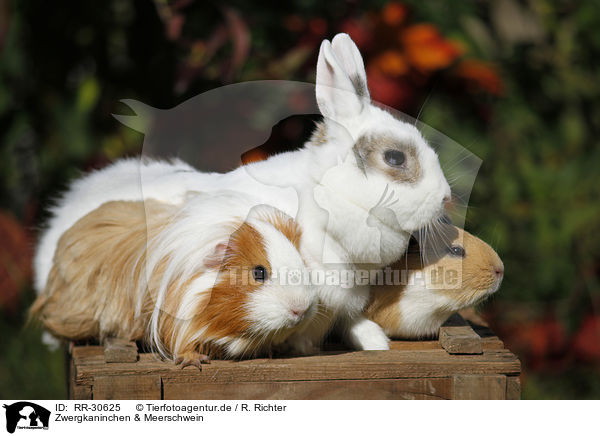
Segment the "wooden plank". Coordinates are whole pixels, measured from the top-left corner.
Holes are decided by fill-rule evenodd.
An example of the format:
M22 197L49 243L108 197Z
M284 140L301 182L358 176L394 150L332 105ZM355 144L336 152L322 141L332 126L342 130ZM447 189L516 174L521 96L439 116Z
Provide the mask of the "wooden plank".
M75 379L76 379L75 375L77 370L73 359L70 359L69 364L69 370L67 374L67 381L68 391L67 389L68 398L72 400L92 400L92 388L90 384L80 384L76 383Z
M390 341L390 349L393 350L438 350L440 347L438 340L401 341L397 340L398 341Z
M138 353L137 346L135 342L117 338L107 338L104 343L104 358L106 363L136 362L138 359Z
M104 360L104 347L100 346L77 346L72 349L71 354L73 361L77 364L84 364L89 358L100 357Z
M462 400L502 400L506 398L506 381L507 377L504 375L485 375L461 374L452 377L453 383L453 399Z
M373 399L380 400L391 399L395 400L430 399L450 399L452 395L452 380L448 378L430 378L424 379L366 380L339 380L296 382L241 383L231 384L197 383L175 383L169 380L163 380L164 400L235 400L279 400L284 399L305 400L309 399L350 400L366 400Z
M440 327L439 341L440 345L450 354L481 354L483 350L481 339L469 326L465 326L461 327Z
M93 400L92 389L92 385L78 385L71 382L68 395L70 400Z
M214 361L210 364L202 366L202 372L194 367L180 368L171 363L158 361L153 355L141 354L138 363L104 364L102 357L92 356L81 360L82 364L78 365L75 381L80 384L91 384L96 376L133 376L154 375L174 377L183 382L199 381L219 383L261 382L315 380L352 380L429 377L443 377L455 374L506 374L515 375L520 373L520 363L514 355L506 350L487 350L480 355L450 355L443 350L405 351L392 350L388 351L366 351L329 355L274 359L258 359L238 361Z
M458 314L453 314L439 330L439 343L449 354L482 354L483 348L481 338Z
M521 399L521 385L519 376L507 376L506 387L506 400L517 400Z
M414 341L404 341L396 340L390 342L390 350L420 350L439 349L441 346L438 340ZM482 350L503 350L505 347L503 342L496 336L490 336L486 337L481 337ZM476 330L475 332L479 334Z
M490 337L481 338L481 343L483 351L484 350L501 350L505 349L505 346L503 342L498 337L494 336Z
M159 375L141 375L139 376L100 376L94 377L93 388L93 400L122 400L126 399L137 400L161 400L161 380Z

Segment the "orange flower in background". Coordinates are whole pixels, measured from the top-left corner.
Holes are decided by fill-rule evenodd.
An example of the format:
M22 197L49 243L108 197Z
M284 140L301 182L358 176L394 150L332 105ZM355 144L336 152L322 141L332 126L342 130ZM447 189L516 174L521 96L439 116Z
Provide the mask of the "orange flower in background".
M462 48L457 44L444 39L436 28L430 24L417 24L405 28L400 34L400 39L404 48L408 62L414 67L424 73L431 72L449 67L463 52Z
M372 67L380 72L389 76L397 77L406 74L409 68L409 67L402 53L396 50L388 50L377 56L372 63Z
M415 95L415 87L409 81L391 77L383 74L375 68L371 67L367 69L367 75L371 97L373 101L401 110L407 110L414 101Z
M408 8L404 5L400 3L396 2L390 2L385 5L382 11L382 18L385 23L390 26L398 26L404 22L408 14Z
M480 89L494 95L501 95L503 91L503 83L493 67L483 62L475 60L465 60L457 66L456 73L457 76L473 84Z
M492 66L479 61L460 59L468 49L459 42L447 39L435 25L430 23L422 23L414 24L410 22L410 8L402 3L390 0L379 12L372 11L346 19L338 30L349 34L355 41L363 54L372 98L377 101L400 110L408 111L415 110L414 105L422 104L422 95L426 93L434 74L444 70L443 77L450 80L450 86L455 86L458 78L462 89L482 91L494 95L501 95L503 87L502 81Z

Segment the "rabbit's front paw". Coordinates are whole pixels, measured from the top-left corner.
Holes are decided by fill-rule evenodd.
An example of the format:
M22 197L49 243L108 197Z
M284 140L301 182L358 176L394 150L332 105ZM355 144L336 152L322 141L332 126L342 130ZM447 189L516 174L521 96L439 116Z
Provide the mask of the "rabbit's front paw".
M389 350L389 339L378 324L365 318L363 318L356 321L350 325L347 331L347 339L353 347L359 350Z

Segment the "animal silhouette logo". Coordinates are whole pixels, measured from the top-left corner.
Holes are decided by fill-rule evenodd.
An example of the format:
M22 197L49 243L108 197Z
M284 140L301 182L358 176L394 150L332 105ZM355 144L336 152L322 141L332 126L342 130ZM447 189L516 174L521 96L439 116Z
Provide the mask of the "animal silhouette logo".
M14 433L16 429L48 429L50 416L51 412L43 407L31 402L22 401L8 405L4 405L6 417L6 428L9 433Z

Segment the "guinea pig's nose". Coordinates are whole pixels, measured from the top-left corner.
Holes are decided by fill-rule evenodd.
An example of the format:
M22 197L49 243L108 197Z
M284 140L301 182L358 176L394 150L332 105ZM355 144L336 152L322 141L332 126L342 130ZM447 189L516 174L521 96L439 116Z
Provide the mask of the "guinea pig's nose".
M300 309L294 308L295 309L290 309L291 314L297 317L301 317L305 311Z
M497 265L494 267L494 271L497 277L501 277L504 273L504 266L502 265Z
M292 318L299 320L303 317L307 309L305 307L299 306L294 306L290 307L289 312Z

